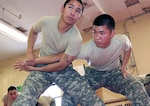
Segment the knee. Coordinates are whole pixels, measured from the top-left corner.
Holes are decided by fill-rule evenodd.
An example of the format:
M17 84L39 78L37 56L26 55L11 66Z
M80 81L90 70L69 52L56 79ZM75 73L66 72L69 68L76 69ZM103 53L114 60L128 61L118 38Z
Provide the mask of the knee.
M129 82L131 83L127 83L130 85L127 85L133 89L140 89L144 87L144 85L139 81L135 79L133 79Z

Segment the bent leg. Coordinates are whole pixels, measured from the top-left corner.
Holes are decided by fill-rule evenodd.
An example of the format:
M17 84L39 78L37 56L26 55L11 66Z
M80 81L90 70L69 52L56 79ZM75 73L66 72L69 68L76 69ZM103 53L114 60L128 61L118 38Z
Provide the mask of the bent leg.
M76 103L76 102L74 102L74 99L69 94L65 93L63 94L63 97L62 97L62 103L61 103L62 104L61 106L78 106L79 105L79 106L85 106L87 105L90 106L91 104L88 103L87 104L83 104L83 103ZM95 103L93 103L94 105L91 106L105 106L105 104L102 101L101 102L95 102ZM86 99L87 102L90 102L92 99L90 98L88 100ZM94 98L93 98L94 99ZM91 100L90 99L91 99Z
M34 71L36 72L30 72L23 85L22 90L22 91L15 101L14 100L13 106L35 106L35 105L37 102L37 100L41 93L49 87L50 83L47 82L49 81L47 81L43 72L38 72Z
M80 104L82 106L104 106L104 104L96 94L94 90L90 87L89 83L85 80L85 78L79 75L76 71L71 68L68 68L64 71L58 72L58 73L55 80L56 84L65 92L70 95L73 101L74 101L75 105L78 104ZM67 106L63 104L62 104L62 106Z
M115 92L120 93L124 95L132 102L132 106L150 106L150 99L147 93L146 92L146 91L143 84L135 78L131 76L127 76L126 80L125 77L124 79L120 71L116 70L112 70L114 71L111 71L106 83L108 84L106 84L106 88L107 88Z
M150 74L148 74L144 77L136 77L139 81L143 83L148 94L150 97Z
M62 104L61 102L62 106L77 106L79 104L76 104L71 96L64 92L63 96L62 97Z

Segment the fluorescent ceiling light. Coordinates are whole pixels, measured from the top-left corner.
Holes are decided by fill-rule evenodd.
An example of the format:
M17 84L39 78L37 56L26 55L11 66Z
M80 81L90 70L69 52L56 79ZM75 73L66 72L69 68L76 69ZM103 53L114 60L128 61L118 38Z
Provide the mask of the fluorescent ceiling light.
M27 42L27 36L24 36L26 35L13 27L0 20L0 33L1 33L11 38L20 42L25 42L23 43Z

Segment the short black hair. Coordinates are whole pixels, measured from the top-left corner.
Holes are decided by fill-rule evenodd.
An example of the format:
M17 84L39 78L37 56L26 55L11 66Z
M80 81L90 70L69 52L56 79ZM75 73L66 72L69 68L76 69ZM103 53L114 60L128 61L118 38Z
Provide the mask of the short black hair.
M113 30L115 29L115 22L113 18L114 17L109 16L111 15L106 14L102 14L98 16L97 16L94 21L93 24L93 25L100 26L106 25L108 29Z
M84 9L84 6L82 0L77 0L82 6L82 13ZM65 5L71 1L73 0L66 0L64 4L64 7L67 6Z
M10 86L8 89L8 93L10 90L16 90L18 89L14 86Z

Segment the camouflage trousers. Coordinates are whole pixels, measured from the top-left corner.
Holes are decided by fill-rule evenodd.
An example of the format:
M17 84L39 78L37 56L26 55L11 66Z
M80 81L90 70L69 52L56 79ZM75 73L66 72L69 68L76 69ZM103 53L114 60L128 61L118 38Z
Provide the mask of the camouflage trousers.
M147 76L141 77L137 76L136 78L143 83L148 94L150 97L150 74L145 75Z
M59 72L42 72L34 71L30 72L24 83L22 87L22 91L16 100L14 101L13 106L35 106L37 102L39 96L54 82L66 93L71 97L73 98L74 104L78 104L79 103L83 106L104 106L101 104L103 104L97 95L96 95L94 90L93 90L85 79L85 78L80 76L72 67L69 67ZM66 105L62 103L62 106L66 106ZM70 104L69 106L71 106Z
M92 68L88 67L86 67L85 70L85 76L84 76L88 81L93 90L96 90L101 87L104 87L114 92L122 94L126 96L128 100L130 100L132 102L132 106L150 106L150 99L145 89L143 84L135 78L131 76L127 76L126 80L125 77L124 79L120 71L117 69L109 71L98 71ZM62 102L65 102L67 104L72 104L66 106L73 106L73 101L71 97L69 95L65 94L64 95L62 99ZM74 106L76 106L75 104Z

